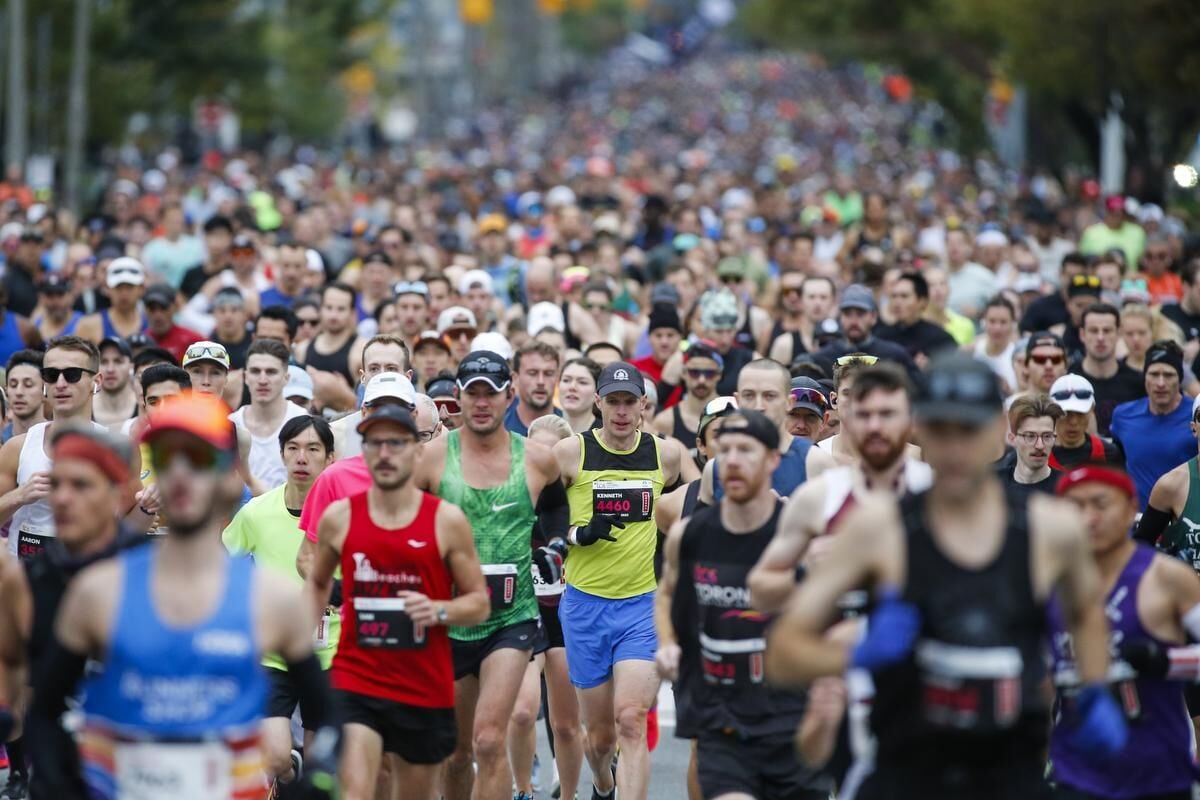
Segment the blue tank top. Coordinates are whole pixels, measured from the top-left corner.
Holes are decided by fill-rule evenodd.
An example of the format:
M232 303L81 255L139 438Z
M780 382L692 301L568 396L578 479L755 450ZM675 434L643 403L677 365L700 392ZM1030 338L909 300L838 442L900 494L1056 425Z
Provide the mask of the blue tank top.
M82 312L75 311L66 325L59 335L67 335L74 334L77 325L79 321L83 316ZM41 315L32 320L34 326L40 329L44 319Z
M787 499L793 491L807 480L806 459L812 444L808 439L801 437L793 437L788 450L783 454L779 464L772 475L772 487L781 498ZM723 490L719 478L718 464L714 464L712 489L714 501L719 501L723 496Z
M1192 764L1192 725L1183 697L1183 683L1136 677L1130 666L1113 655L1120 641L1152 640L1168 648L1171 644L1157 639L1143 628L1137 613L1137 593L1140 581L1152 562L1156 551L1140 542L1105 600L1105 611L1110 630L1110 684L1127 716L1130 737L1123 751L1099 763L1086 760L1068 746L1064 729L1055 727L1049 748L1055 781L1095 797L1119 799L1187 791L1198 775ZM1048 607L1054 677L1060 705L1078 684L1070 636L1065 627L1060 607L1054 599Z
M5 364L13 353L26 347L18 326L17 315L9 311L4 313L3 322L0 326L0 364Z
M128 338L116 330L111 320L108 309L102 309L100 312L102 327L102 338L116 337L121 338ZM145 331L148 325L148 321L143 311L140 315L140 323L138 333Z
M152 608L151 581L159 545L149 544L120 554L124 570L121 597L102 672L87 683L84 710L88 721L109 729L118 735L169 740L191 740L235 736L257 727L265 708L268 687L253 629L254 566L249 558L227 556L226 581L218 611L208 619L188 628L167 627Z

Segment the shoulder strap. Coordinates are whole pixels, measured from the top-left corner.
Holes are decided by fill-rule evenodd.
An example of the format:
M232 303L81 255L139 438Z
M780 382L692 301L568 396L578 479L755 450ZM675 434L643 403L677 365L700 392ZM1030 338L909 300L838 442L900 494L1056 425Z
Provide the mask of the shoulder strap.
M1101 463L1105 463L1105 453L1103 441L1099 436L1089 434L1091 445L1091 459L1096 462Z

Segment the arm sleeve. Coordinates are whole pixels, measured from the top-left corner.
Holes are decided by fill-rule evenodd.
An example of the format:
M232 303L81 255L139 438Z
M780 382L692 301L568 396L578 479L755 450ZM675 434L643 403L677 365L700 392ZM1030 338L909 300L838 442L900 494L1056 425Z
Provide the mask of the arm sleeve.
M1148 505L1143 512L1134 534L1135 539L1153 547L1163 532L1172 520L1173 516L1170 511L1164 511Z
M560 480L555 480L544 487L539 497L536 512L539 519L541 532L547 542L556 537L565 537L569 526L569 506L565 488Z
M40 789L35 796L85 800L87 795L81 776L79 756L74 740L62 726L61 718L67 707L65 702L75 691L86 665L86 657L67 649L55 638L46 654L34 680L34 699L27 718L26 735L29 741L28 753L32 761L32 771L36 784Z

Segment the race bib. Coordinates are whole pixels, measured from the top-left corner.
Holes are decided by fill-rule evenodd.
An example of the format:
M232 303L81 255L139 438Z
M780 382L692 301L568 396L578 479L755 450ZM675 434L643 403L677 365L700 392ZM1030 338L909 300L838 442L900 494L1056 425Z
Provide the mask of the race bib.
M593 482L593 514L613 517L622 522L640 522L652 519L654 495L654 481L647 480L598 480Z
M1110 693L1122 709L1126 718L1130 721L1135 721L1141 718L1143 711L1137 684L1137 673L1128 663L1111 654L1106 683ZM1055 688L1067 702L1072 702L1081 685L1077 672L1073 664L1069 663L1065 667L1056 671L1053 677Z
M916 646L916 661L920 675L922 708L925 721L936 727L960 731L991 732L1009 728L1019 719L1022 706L1021 679L1023 660L1018 649L1011 647L969 647L948 644L933 640L923 640Z
M700 647L704 679L707 684L741 688L762 685L764 678L763 653L765 649L765 639L760 638L740 639L716 639L700 633Z
M31 528L23 526L17 533L17 553L20 560L26 560L34 558L43 552L50 541L55 538L54 533L43 528Z
M356 619L356 641L359 646L365 648L400 649L421 649L426 645L426 626L414 623L405 611L405 604L403 598L373 597L355 597L353 601Z
M497 564L495 565L482 565L482 571L485 577L491 602L491 608L493 612L510 608L514 604L517 587L517 579L518 571L515 564Z
M319 621L314 636L314 647L319 650L326 648L330 645L330 628L334 619L334 615L338 613L333 607L327 607Z
M229 797L232 790L232 756L228 748L219 742L179 744L143 743L124 743L116 745L114 753L115 771L119 797L123 800L210 800Z
M565 573L563 573L558 582L553 584L548 583L543 579L539 570L536 564L531 564L531 573L535 595L539 597L560 596L565 590Z

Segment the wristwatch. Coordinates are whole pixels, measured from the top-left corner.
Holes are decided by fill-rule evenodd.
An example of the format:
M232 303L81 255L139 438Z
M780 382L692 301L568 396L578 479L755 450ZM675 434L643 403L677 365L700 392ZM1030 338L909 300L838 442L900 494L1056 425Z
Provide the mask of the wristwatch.
M448 610L445 604L440 604L437 609L437 619L440 624L446 624L449 616Z

